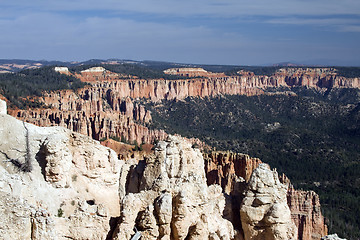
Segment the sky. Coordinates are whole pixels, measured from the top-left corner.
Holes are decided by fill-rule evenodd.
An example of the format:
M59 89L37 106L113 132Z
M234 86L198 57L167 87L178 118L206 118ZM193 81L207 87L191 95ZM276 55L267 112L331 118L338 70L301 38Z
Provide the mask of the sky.
M92 59L120 59L165 61L183 63L241 65L267 65L283 62L314 64L347 65L360 66L360 0L204 0L134 0L130 1L112 0L0 0L0 59L15 59L81 61Z

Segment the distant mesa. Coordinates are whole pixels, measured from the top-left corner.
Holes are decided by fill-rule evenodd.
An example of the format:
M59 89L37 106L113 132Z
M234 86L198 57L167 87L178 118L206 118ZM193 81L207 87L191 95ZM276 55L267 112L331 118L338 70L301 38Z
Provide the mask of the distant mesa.
M187 77L221 77L226 75L223 73L215 73L209 72L202 68L172 68L162 71L166 74L182 76Z

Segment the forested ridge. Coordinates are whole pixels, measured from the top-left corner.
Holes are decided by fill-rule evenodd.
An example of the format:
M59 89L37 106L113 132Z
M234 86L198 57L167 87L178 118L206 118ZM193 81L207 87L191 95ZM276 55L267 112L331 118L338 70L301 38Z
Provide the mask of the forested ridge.
M61 74L55 71L53 66L31 69L23 70L17 73L10 73L0 74L0 94L2 95L10 101L10 107L16 107L21 109L29 107L33 107L34 108L43 106L42 104L36 101L31 101L26 97L33 96L41 96L43 91L52 91L64 89L72 89L74 90L83 87L85 84L78 79L72 76Z

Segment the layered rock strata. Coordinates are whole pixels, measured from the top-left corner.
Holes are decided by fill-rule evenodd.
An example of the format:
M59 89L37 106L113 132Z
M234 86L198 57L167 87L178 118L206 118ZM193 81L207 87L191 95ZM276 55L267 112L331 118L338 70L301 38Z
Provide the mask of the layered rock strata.
M69 90L46 93L41 100L51 108L45 109L17 110L10 111L10 114L24 121L40 126L62 126L79 133L87 135L97 140L117 136L120 140L120 137L130 142L145 143L151 143L155 140L161 140L165 138L167 134L163 131L159 130L151 130L143 125L151 122L151 113L142 106L136 103L134 104L130 98L121 98L114 90L107 88L87 87L75 93Z
M222 77L227 76L223 73L214 73L207 71L202 68L173 68L165 70L164 71L165 75L166 74L182 76L187 77Z
M298 234L298 239L311 240L320 239L328 233L324 218L321 213L319 196L313 191L307 191L295 190L290 184L287 194L287 198L289 207L291 211L291 216L293 221L299 229Z
M154 154L147 156L128 156L126 162L118 159L114 151L102 146L95 140L59 127L44 128L25 123L7 115L3 111L0 115L0 158L0 235L7 239L17 239L21 236L30 239L131 239L136 232L141 234L142 239L236 239L240 240L261 239L318 239L322 236L326 235L317 195L312 192L293 191L286 178L282 177L282 184L276 173L257 159L244 155L223 152L206 155L206 168L200 150L193 148L188 140L175 136L169 136L166 141L161 141L156 145ZM205 169L211 169L218 165L215 179L225 188L224 192L218 184L207 185ZM232 175L231 181L225 181L228 175Z
M205 169L207 176L207 180L208 186L215 183L221 185L224 190L226 194L231 194L234 186L232 184L235 180L235 179L240 177L247 181L249 180L252 173L259 165L261 163L262 163L260 159L256 158L251 158L249 155L237 153L234 153L230 151L214 151L208 154L204 154L205 165Z

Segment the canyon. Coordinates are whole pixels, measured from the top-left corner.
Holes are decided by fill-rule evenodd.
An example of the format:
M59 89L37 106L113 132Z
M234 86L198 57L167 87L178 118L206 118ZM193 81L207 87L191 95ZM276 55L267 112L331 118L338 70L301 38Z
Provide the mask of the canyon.
M337 75L335 70L330 68L310 69L295 68L281 69L271 76L257 76L250 72L239 72L239 76L227 76L222 73L212 73L202 69L170 69L166 71L170 74L195 75L201 77L195 78L175 80L155 79L140 79L135 76L125 76L121 74L111 72L102 67L96 67L84 70L79 73L72 73L65 67L57 67L56 71L65 74L75 76L88 84L85 88L80 89L75 92L68 90L44 93L39 101L45 103L49 108L45 109L9 110L11 115L39 126L53 126L58 125L89 136L97 140L109 138L113 136L122 137L130 142L145 143L152 143L156 140L162 140L166 138L166 133L161 130L149 129L146 125L151 122L151 114L138 100L158 102L162 100L179 100L189 97L211 97L225 95L243 95L250 96L262 94L275 94L265 91L269 88L304 86L316 89L337 88L360 88L359 78L345 78ZM290 91L283 91L276 94L296 94Z
M17 139L16 147L10 147L10 143L1 145L4 177L1 186L10 186L2 189L3 200L0 205L2 209L21 201L16 217L7 211L3 226L14 221L19 228L18 232L12 229L0 229L4 236L13 230L11 237L18 236L22 230L29 239L52 239L58 236L80 239L130 239L138 229L144 239L307 239L317 240L328 234L324 218L321 213L319 197L315 192L295 190L286 176L278 176L277 172L256 158L243 154L228 152L213 152L202 155L198 149L192 147L194 142L203 144L195 139L190 140L175 136L170 136L163 130L149 128L152 121L151 112L142 105L141 101L158 102L165 100L180 101L188 97L210 97L226 95L247 95L271 94L266 89L282 87L290 89L284 94L293 94L290 87L303 86L316 89L339 88L360 88L359 78L345 78L337 75L335 69L303 69L295 68L281 69L271 76L260 76L243 71L236 76L208 72L202 69L182 69L170 70L164 73L186 76L190 79L169 80L165 79L143 79L133 76L114 73L100 67L85 70L79 73L72 73L64 67L55 69L64 74L76 76L89 85L76 91L66 90L45 93L38 99L49 108L20 110L16 109L7 109L1 100L1 115L3 123L11 130L14 125L15 131L1 132L7 140L18 134L22 140ZM149 155L120 155L112 150L102 146L96 140L108 139L114 137L123 138L130 143L154 143L154 152ZM25 153L27 129L39 135L31 135L31 150L34 166L30 173L19 172L14 162L21 166L26 162L10 161L16 159L13 149ZM47 201L40 192L38 198L22 189L14 195L13 186L28 186L31 190L34 183L47 189L52 197ZM6 110L11 115L22 121L17 121L6 114Z
M7 239L16 239L20 237L28 239L129 239L138 233L144 239L320 239L327 234L317 196L314 192L294 191L286 177L280 176L266 164L255 158L230 152L215 152L204 155L185 138L170 135L163 141L159 141L155 146L154 151L141 157L133 155L123 160L119 159L114 151L87 136L73 132L62 127L40 127L20 121L6 114L6 105L0 100L0 133L3 140L0 145L1 170L0 189L1 236ZM232 180L220 185L215 182L230 176Z

